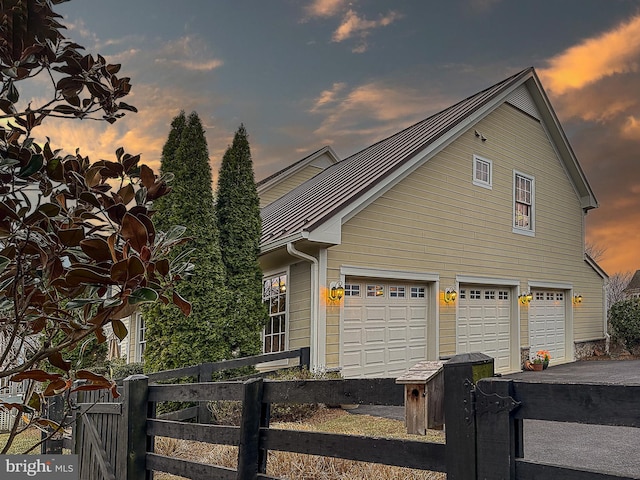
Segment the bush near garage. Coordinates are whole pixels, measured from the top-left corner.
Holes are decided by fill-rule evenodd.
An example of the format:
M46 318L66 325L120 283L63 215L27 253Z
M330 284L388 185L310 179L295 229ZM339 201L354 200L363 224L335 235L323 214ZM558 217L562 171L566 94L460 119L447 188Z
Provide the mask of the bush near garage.
M610 307L609 312L609 320L613 336L624 344L625 348L632 353L636 350L640 349L640 299L631 299L617 302Z

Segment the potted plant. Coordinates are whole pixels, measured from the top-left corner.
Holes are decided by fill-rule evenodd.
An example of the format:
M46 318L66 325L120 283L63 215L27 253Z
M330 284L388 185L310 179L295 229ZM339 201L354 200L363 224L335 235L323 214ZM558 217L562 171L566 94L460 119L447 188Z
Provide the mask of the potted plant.
M532 362L535 370L542 370L548 367L551 356L548 350L540 350L536 352L536 355Z

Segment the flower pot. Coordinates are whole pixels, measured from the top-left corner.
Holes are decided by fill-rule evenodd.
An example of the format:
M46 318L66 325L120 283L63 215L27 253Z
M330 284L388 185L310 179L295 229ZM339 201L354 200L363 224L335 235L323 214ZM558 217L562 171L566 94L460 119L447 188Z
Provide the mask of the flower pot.
M542 371L544 367L545 366L541 363L533 363L533 370L536 371Z

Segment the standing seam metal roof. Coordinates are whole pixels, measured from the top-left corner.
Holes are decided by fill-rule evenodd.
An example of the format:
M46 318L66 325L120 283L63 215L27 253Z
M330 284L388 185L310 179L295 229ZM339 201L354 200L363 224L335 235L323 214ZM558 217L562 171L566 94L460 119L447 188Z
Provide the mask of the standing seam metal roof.
M355 200L432 143L504 90L534 70L528 68L480 92L393 135L376 143L329 167L314 177L262 209L262 244L273 242L304 230L309 230L322 223L333 214Z

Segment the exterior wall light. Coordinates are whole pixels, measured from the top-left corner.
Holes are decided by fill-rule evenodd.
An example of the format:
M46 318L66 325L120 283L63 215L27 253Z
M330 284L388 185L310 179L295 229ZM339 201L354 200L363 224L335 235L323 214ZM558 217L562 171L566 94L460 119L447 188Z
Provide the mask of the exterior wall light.
M444 295L444 299L445 303L450 303L455 302L455 301L457 297L457 293L455 289L451 287L446 289Z
M331 282L328 294L329 299L333 301L337 301L341 300L344 296L344 285L339 281L337 282Z
M582 303L583 298L582 295L581 295L578 294L573 296L573 302L574 304L578 304Z
M531 301L533 297L530 291L519 295L518 298L519 299L521 304L526 305L528 305Z

